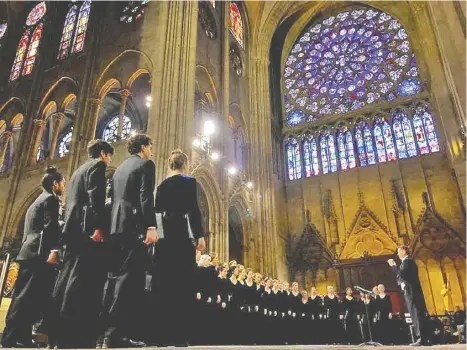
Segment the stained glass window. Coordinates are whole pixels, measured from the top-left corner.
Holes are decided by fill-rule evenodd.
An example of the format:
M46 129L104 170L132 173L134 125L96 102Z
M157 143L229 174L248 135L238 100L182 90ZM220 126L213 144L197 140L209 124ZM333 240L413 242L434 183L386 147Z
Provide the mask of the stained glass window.
M29 43L30 29L27 29L23 34L20 40L17 50L15 59L13 64L12 69L10 76L10 81L13 81L17 79L20 75L21 70L24 59L26 54L27 48Z
M45 160L45 157L43 148L40 144L38 147L36 158L36 162L39 163L44 160Z
M5 34L7 29L7 23L1 23L0 26L0 41ZM0 46L1 48L1 43Z
M410 54L410 47L406 31L396 19L387 14L375 9L362 8L340 13L310 26L296 42L287 59L283 75L286 94L286 112L299 109L304 112L302 122L306 122L310 112L315 119L326 115L350 112L378 102L391 101L398 97L410 96L422 90L416 69L415 56Z
M310 135L305 135L302 145L304 160L305 177L311 177L309 176L319 175L319 165L318 154L317 143L315 139Z
M429 109L428 105L418 105L415 109L413 120L418 146L421 154L426 154L430 152L438 152L440 149L438 138L434 127L433 118Z
M149 0L145 0L141 1L130 1L124 6L120 20L122 22L129 23L133 23L133 22L138 20L139 19L143 16L147 6L149 2Z
M355 150L354 152L353 138L351 132L346 128L342 128L337 135L337 142L339 155L340 167L343 170L351 169L356 167Z
M77 6L75 5L71 7L66 16L63 28L62 35L57 58L62 59L66 58L69 54L73 35L73 32L75 28L75 24L77 16Z
M397 149L398 158L403 159L417 155L417 150L414 137L413 132L412 126L407 114L404 110L397 110L393 115L393 127L394 137Z
M123 117L122 133L120 137L118 134L119 116L115 116L108 122L104 129L103 135L103 139L106 141L113 142L119 140L126 139L129 135L131 131L131 126L132 126L130 118L126 116Z
M72 52L73 53L81 52L84 48L84 43L86 35L86 31L89 19L91 4L91 0L86 0L81 6L79 13L77 26L75 31L73 43Z
M321 133L320 140L320 149L321 153L322 169L324 175L328 173L337 171L337 159L334 135L328 131Z
M375 123L374 130L375 144L379 162L383 162L392 161L396 160L396 154L392 137L392 133L391 128L385 119L381 117L378 117Z
M22 75L27 75L31 74L34 67L35 61L38 54L38 52L40 41L42 34L43 24L42 23L38 25L37 25L35 29L31 38L28 50L22 73Z
M288 167L288 175L290 180L293 180L302 178L302 173L301 156L299 146L299 144L295 138L290 138L286 146L286 151Z
M12 140L9 140L5 154L4 158L3 163L0 168L0 173L2 173L6 171L11 168L13 158L11 153Z
M61 139L60 144L59 142L58 153L60 158L64 157L65 155L69 153L70 149L71 142L73 130L73 127L71 127L63 136Z
M40 22L46 12L46 6L45 2L41 2L34 7L30 12L26 20L26 26L31 27L26 29L21 38L17 50L10 76L10 81L13 81L20 77L20 73L23 75L28 75L32 73L37 55L42 34L43 23ZM33 25L38 25L33 29Z
M240 11L236 3L232 2L230 4L230 30L235 38L242 48L244 47L244 32L242 18Z
M372 165L376 164L376 158L373 143L373 137L368 123L360 121L362 122L358 122L355 128L355 136L357 147L358 155L360 166Z

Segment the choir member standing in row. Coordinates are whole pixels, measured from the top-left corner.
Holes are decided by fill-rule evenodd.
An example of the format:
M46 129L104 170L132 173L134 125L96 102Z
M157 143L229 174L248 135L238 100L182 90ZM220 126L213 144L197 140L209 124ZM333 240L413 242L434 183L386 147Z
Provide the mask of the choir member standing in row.
M193 285L193 280L195 272L195 249L201 251L205 250L205 234L201 221L201 214L198 206L197 195L197 182L195 178L189 175L189 165L187 155L180 150L173 150L168 160L170 175L157 187L156 202L156 212L163 214L163 221L165 238L156 244L155 259L155 288L159 303L158 311L159 316L158 330L163 343L179 345L187 345L188 339L188 332L191 328L192 323L191 314L192 299L194 294Z
M19 271L9 309L5 320L6 326L3 331L1 343L3 347L34 347L31 335L33 323L42 316L43 322L46 326L45 332L48 333L51 322L50 316L51 299L54 283L54 267L57 261L57 255L59 243L59 198L64 192L65 178L53 167L48 167L41 183L43 192L31 205L26 212L23 238L21 247L16 259L19 264Z
M133 340L140 330L142 320L140 316L144 306L142 302L144 298L145 274L148 264L148 250L147 246L152 244L158 240L154 208L154 196L156 168L152 158L152 139L145 134L136 134L131 136L127 142L127 149L131 156L122 163L113 176L113 190L111 220L111 247L113 256L110 270L112 277L107 280L107 284L114 283L114 290L111 298L103 333L104 337L102 347L133 347L144 346L144 343Z
M388 321L392 319L392 306L391 297L385 293L385 288L383 284L378 284L378 293L379 291L378 298L379 302L378 305L380 317L379 318L379 331L380 329L379 336L380 334L379 340L381 343L388 344L393 337L393 331L391 327L391 323Z
M54 333L50 337L50 343L61 348L95 347L98 327L97 321L106 273L106 262L104 257L102 244L108 225L102 218L106 217L105 201L106 197L106 185L105 172L111 161L114 151L113 147L107 142L98 139L90 142L87 149L89 160L77 169L73 174L68 184L64 225L62 234L63 254L63 264L57 280L54 292L54 313L57 321Z
M347 286L346 290L346 294L342 302L342 311L344 318L345 342L349 344L357 344L360 340L358 323L360 319L359 311L360 309L359 305L357 301L353 296L353 292L351 288Z
M327 328L326 332L327 338L326 340L327 344L340 343L342 336L342 328L341 323L339 320L340 309L339 300L338 296L334 293L334 287L328 285L327 290L327 294L324 298L324 306L327 323Z

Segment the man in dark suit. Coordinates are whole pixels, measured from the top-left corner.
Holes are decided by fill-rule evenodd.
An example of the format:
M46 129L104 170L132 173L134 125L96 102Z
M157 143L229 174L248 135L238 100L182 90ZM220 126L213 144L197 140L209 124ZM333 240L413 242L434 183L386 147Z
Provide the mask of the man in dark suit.
M137 337L142 307L141 302L144 298L145 274L148 262L148 246L158 240L154 207L155 173L155 163L151 160L152 154L152 140L145 134L135 134L130 137L127 143L128 152L132 155L120 165L113 177L113 188L111 222L111 243L113 254L111 270L112 276L107 280L105 290L106 311L105 330L102 335L102 344L97 343L97 347L140 347L146 344L131 339Z
M52 345L57 345L61 348L80 347L94 347L97 339L97 321L102 292L106 276L105 258L102 243L105 230L108 226L104 219L106 215L105 203L106 195L106 181L105 176L106 168L110 164L114 151L113 147L107 142L98 139L91 141L88 145L89 160L77 169L73 174L68 184L64 225L62 237L63 251L63 264L54 291L54 301L57 320L57 325L53 331L57 332L51 337Z
M400 246L397 251L397 254L401 261L399 268L393 259L389 259L388 263L393 271L396 275L398 284L402 288L407 307L412 319L415 334L417 339L411 346L429 345L430 341L429 336L429 332L426 328L427 324L427 313L424 296L418 275L418 268L414 260L410 256L410 252L409 248L405 246Z
M59 197L63 194L65 181L62 175L53 167L49 167L42 181L43 192L32 204L27 210L22 245L16 259L20 266L19 272L6 320L6 326L3 332L1 343L3 347L32 347L32 326L42 315L44 324L49 325L50 320L49 313L54 282L54 266L57 260L57 252L59 241Z

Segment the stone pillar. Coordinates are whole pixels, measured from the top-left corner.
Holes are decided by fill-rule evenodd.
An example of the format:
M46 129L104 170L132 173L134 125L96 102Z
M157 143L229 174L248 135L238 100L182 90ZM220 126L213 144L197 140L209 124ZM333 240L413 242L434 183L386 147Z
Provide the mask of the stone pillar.
M88 142L94 139L95 139L95 135L97 126L98 119L100 107L102 103L102 99L95 99L93 98L89 100L91 104L90 113L89 112L90 117L88 127L86 140Z
M5 159L6 152L12 136L13 136L13 133L9 131L5 131L1 136L0 155L0 168L2 167Z
M258 258L258 267L263 271L269 271L274 274L277 272L275 251L277 235L277 229L273 185L272 178L273 174L272 169L273 162L272 155L272 140L270 132L255 132L251 134L251 175L255 185L255 189L253 206L255 209L253 222L257 225L252 230L258 238L257 254ZM251 130L271 130L270 104L269 97L269 83L268 76L269 72L267 55L257 54L251 56L249 67L249 80L256 83L250 85L250 94L249 99L251 119Z
M194 115L195 87L196 51L198 24L198 1L171 1L171 2L158 2L159 10L157 17L159 28L158 40L156 44L160 48L158 57L151 57L155 63L152 75L152 99L153 103L149 113L148 126L148 134L158 143L154 150L154 160L156 164L156 183L160 183L165 178L167 171L166 160L170 152L175 148L181 148L187 153L191 147L192 125Z
M52 133L52 137L50 149L50 155L49 157L51 160L55 158L55 150L56 152L58 138L61 127L62 122L65 116L65 114L61 113L57 113L53 116L54 120Z
M119 138L120 140L122 136L123 124L123 120L125 113L127 100L131 93L128 89L122 89L124 90L120 91L121 101L119 113L119 121L117 134Z
M38 148L47 122L41 119L36 119L33 121L34 127L32 138L32 144L30 152L29 164L34 164L36 163L36 159L38 152Z

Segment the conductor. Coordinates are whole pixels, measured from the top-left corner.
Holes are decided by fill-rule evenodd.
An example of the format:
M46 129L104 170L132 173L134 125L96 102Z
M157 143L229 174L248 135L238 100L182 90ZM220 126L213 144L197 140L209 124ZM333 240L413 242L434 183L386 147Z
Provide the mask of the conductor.
M407 307L412 319L415 334L417 338L415 342L409 345L414 346L430 345L428 343L428 334L425 329L427 312L424 297L418 275L418 268L415 262L410 255L410 249L406 246L400 246L397 250L397 254L401 261L399 268L393 259L389 259L388 263L397 277L397 282L403 291Z

